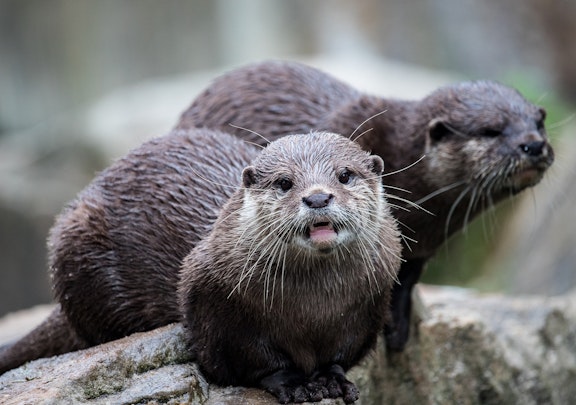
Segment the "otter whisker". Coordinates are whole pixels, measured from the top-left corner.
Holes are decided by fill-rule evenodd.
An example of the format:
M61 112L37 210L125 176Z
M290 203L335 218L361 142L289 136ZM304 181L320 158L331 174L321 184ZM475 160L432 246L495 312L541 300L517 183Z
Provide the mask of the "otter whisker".
M276 238L273 250L270 253L268 258L266 262L265 268L267 268L266 284L265 301L264 303L266 307L266 301L269 295L268 291L270 279L272 262L270 261L274 258L278 258L282 256L282 252L286 250L285 245L281 240L281 238ZM274 272L272 279L272 292L270 296L270 300L269 309L272 309L273 306L276 287L276 283L280 261L276 259L276 264ZM278 230L281 235L285 235L289 229L289 228L285 226ZM284 275L284 271L282 268L281 274ZM285 253L284 258L285 260Z
M379 112L369 117L360 123L354 130L350 135L348 138L349 139L353 141L355 141L359 138L358 137L354 139L353 138L356 132L366 123L374 118L378 117L378 116L383 114L387 112L388 110L386 109L384 110Z
M235 125L231 123L228 123L228 125L234 128L246 131L253 134L262 139L267 143L268 143L272 142L264 136L253 130L243 127Z
M366 130L361 133L355 138L352 140L356 142L359 139L364 135L370 132L371 130L372 132L374 128L370 128Z
M274 225L273 221L267 226L263 228L258 225L257 231L256 235L251 235L251 242L244 266L242 270L237 284L228 297L229 298L233 293L239 289L243 281L248 277L248 280L244 289L245 295L255 270L263 257L268 251L274 247L275 243L268 243L269 239L273 238L275 232L267 232L267 229ZM259 256L256 258L255 262L251 263L256 252L260 252ZM238 241L247 241L242 236ZM266 246L264 250L260 250L262 245ZM256 240L260 241L255 246L254 241ZM276 225L277 228L282 225ZM251 264L250 268L247 267Z
M462 180L443 187L416 201L415 204L421 204L443 193L451 190L462 185L466 184L466 181Z
M472 189L469 200L467 208L464 216L463 227L463 231L465 235L467 235L468 229L469 220L473 206L474 206L479 193L478 190L479 186L477 183Z
M400 227L404 228L409 231L413 233L416 233L415 229L414 229L409 226L404 222L397 219L396 220L397 224L401 226ZM416 240L409 238L407 238L416 243L418 243L417 240Z
M410 251L412 251L412 249L409 242L416 244L418 243L418 241L405 235L401 233L400 236L404 244L409 250Z
M281 278L280 282L281 298L282 305L281 309L283 312L284 306L284 300L285 302L284 295L284 288L285 272L286 268L287 250L288 250L286 246L284 246L283 249L282 263Z
M450 209L446 220L445 227L445 239L448 239L449 233L449 225L451 221L453 215L457 207L462 200L470 190L471 186L469 185L461 192L452 205Z
M290 239L293 227L290 223L279 222L281 223L269 232L274 235L278 235L274 239L274 246L270 249L270 253L266 252L269 256L266 262L265 266L268 270L266 285L269 286L270 268L272 265L271 259L281 257L283 251L284 261L285 259L286 244L283 241L283 239ZM270 306L271 309L274 299L275 285L277 278L278 268L280 263L277 259L276 264L276 269L274 273ZM268 298L268 292L264 297ZM284 270L282 270L282 274L284 274Z
M376 253L377 252L385 252L387 258L392 257L393 257L397 259L401 262L405 261L401 256L399 253L394 250L393 250L388 246L382 243L379 239L376 234L373 234L375 240L377 241L376 244L371 243L375 248ZM394 274L390 273L390 275L391 275L395 278ZM391 266L387 266L387 270L389 267Z
M247 144L252 145L259 148L260 149L265 149L266 146L261 145L255 142L254 142L247 140L243 140L243 142Z
M389 207L398 209L406 212L410 212L410 209L403 206L397 204L393 204L389 202L389 204L388 202Z
M390 190L394 190L404 192L410 194L413 192L408 190L400 187L393 186L388 184L383 184L385 191ZM378 176L381 177L383 176Z
M425 212L426 213L430 215L435 216L435 214L410 200L400 197L394 194L386 194L387 198L397 200L403 202L412 207Z
M487 185L491 183L498 178L495 174L495 170L491 167L487 167L479 173L472 184L472 191L465 214L463 223L464 229L464 233L467 234L468 226L472 212L477 209L478 204L481 200L485 200L486 189Z
M426 156L425 154L418 159L412 163L402 168L391 172L385 173L384 173L380 176L385 177L386 177L397 174L409 169L417 164L423 160Z
M361 259L367 276L368 286L371 291L373 290L372 281L373 280L378 293L380 292L380 288L378 284L374 273L375 271L373 262L371 261L367 252L367 249L362 239L359 239L357 243L360 248L360 259Z
M564 127L576 117L576 113L572 113L565 118L556 122L552 123L548 123L546 126L548 130L552 130L560 127Z
M402 261L402 259L399 254L395 251L391 250L390 247L382 243L378 235L379 235L380 230L375 229L370 227L365 227L364 232L368 235L360 240L364 244L368 243L370 250L366 249L366 253L370 256L369 251L376 252L378 256L382 261L386 263L385 269L391 277L396 278L396 274L390 273L390 266L387 260L383 260L381 253L385 252L385 257L388 258L391 256Z
M241 187L239 183L234 185L233 185L221 183L216 182L207 178L193 168L190 163L187 163L187 167L197 176L208 183L211 184L222 187L227 188L233 189L234 191Z

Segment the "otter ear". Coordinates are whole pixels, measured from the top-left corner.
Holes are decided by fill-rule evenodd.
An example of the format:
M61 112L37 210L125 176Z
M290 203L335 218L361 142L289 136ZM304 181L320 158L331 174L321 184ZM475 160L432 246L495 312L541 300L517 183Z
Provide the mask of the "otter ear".
M248 188L253 185L257 183L258 177L255 167L251 166L247 166L249 167L244 168L242 172L242 179L244 187Z
M538 119L537 119L536 123L538 131L543 131L545 128L545 124L544 124L547 114L546 110L544 108L540 107L538 109L540 114L540 118Z
M384 169L384 163L381 157L380 157L376 155L371 155L371 159L370 170L374 172L375 174L380 175L383 173Z
M452 131L446 124L445 118L436 118L429 122L428 129L429 135L432 140L437 141L452 133Z
M543 121L545 120L547 115L547 111L543 107L539 107L538 110L540 112L541 116L541 120Z

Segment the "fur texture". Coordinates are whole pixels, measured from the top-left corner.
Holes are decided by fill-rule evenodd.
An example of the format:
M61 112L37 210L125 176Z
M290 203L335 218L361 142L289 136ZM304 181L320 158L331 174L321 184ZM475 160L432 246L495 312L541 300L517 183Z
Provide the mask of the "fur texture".
M215 80L191 105L181 116L177 128L205 127L223 129L250 141L263 144L291 133L306 133L312 130L335 132L354 139L365 149L383 158L386 169L383 179L389 187L394 217L398 219L404 235L403 263L399 275L401 285L395 287L393 298L394 326L386 331L388 348L402 350L407 340L411 305L410 294L426 263L446 239L478 214L499 201L537 183L553 161L554 153L548 142L544 126L545 112L525 99L515 90L495 82L485 81L459 83L441 88L419 101L389 99L365 94L318 70L298 63L273 61L252 65L232 71Z

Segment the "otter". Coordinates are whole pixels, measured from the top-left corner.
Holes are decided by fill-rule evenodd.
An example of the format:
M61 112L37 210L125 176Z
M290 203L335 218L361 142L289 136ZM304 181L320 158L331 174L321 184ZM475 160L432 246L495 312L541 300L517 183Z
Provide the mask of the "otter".
M342 397L347 404L358 398L356 387L343 376L345 371L360 361L373 345L384 324L390 290L400 263L400 243L399 232L385 202L380 176L384 167L381 158L370 155L353 142L339 135L324 133L313 133L309 135L294 135L272 142L242 173L242 188L235 193L224 207L211 233L199 243L184 260L181 272L180 288L183 311L192 348L203 371L209 378L221 385L235 384L261 386L278 398L281 403L320 400L325 397Z
M180 118L176 128L206 127L225 130L257 144L264 144L291 133L306 133L312 130L327 131L353 137L363 148L383 158L386 168L384 176L389 190L389 200L396 198L392 211L403 230L403 261L392 296L392 321L385 329L386 346L393 351L402 351L408 341L411 310L411 293L427 262L447 239L485 209L538 183L554 160L554 152L548 141L544 123L546 110L529 102L516 90L492 81L463 82L442 87L420 100L411 101L385 98L362 93L343 82L317 69L296 62L268 61L233 70L218 78L196 98Z
M49 235L49 261L58 307L47 321L0 355L0 372L26 361L87 347L182 320L187 331L191 354L209 380L217 384L261 387L277 397L279 402L318 401L326 397L342 397L347 404L355 401L360 394L344 374L373 348L377 335L386 322L391 290L400 262L400 235L389 209L380 177L384 167L380 157L370 155L355 143L339 135L323 133L285 137L261 150L225 133L202 129L185 131L178 130L143 144L102 172L62 211Z
M57 307L45 321L19 341L0 351L0 374L33 359L52 356L88 347L181 320L176 289L181 261L211 228L221 208L237 187L241 171L260 152L257 148L229 135L216 131L195 130L191 131L173 131L166 136L148 141L131 151L97 175L88 186L64 207L50 230L47 243L48 265Z

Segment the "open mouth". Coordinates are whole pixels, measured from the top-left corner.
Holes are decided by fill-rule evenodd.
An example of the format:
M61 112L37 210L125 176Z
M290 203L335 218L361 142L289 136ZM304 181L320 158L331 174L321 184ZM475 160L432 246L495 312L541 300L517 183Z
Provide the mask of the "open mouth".
M330 244L336 240L338 236L337 230L331 222L327 221L320 221L312 224L305 230L305 236L315 245L321 245Z

